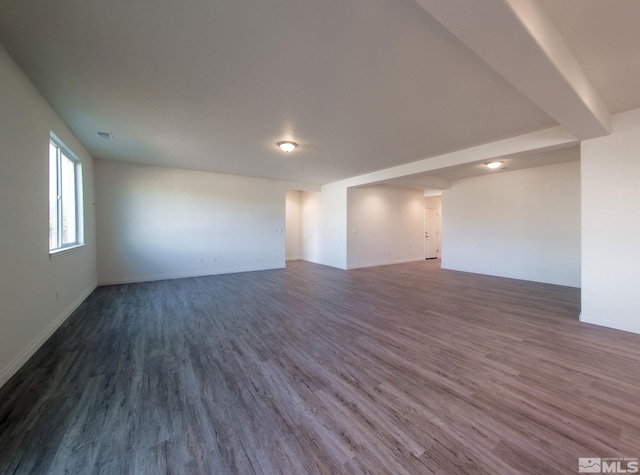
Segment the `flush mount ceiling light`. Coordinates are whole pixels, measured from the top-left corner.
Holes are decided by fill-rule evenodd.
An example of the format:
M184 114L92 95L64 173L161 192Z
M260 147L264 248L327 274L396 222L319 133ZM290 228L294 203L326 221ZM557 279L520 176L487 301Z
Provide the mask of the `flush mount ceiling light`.
M496 169L501 167L503 163L502 161L492 161L494 162L485 163L486 166L491 169Z
M297 143L290 141L281 141L276 144L285 152L290 152L294 150L298 145Z

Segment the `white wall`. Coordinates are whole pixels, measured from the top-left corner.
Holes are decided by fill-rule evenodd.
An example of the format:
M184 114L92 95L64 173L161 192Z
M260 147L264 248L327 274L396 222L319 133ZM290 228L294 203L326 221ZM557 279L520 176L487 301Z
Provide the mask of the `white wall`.
M303 255L302 246L302 192L295 190L287 190L286 195L286 247L285 251L286 255L286 260L301 260Z
M118 283L278 268L285 267L285 192L288 185L283 182L161 167L135 165L96 159L96 188L99 283Z
M346 243L347 209L347 188L339 184L322 185L321 192L303 191L301 198L302 224L302 259L307 261L343 269L347 269L347 247Z
M320 193L316 192L301 192L302 235L302 259L306 261L317 263L322 263L321 233L320 212Z
M442 196L442 268L577 287L580 287L581 238L580 234L580 162L575 161L549 166L532 168L461 180L455 183L451 190L444 190Z
M582 305L581 320L624 330L640 333L640 109L615 115L612 119L612 135L584 141L581 146L582 178Z
M348 253L348 269L422 260L424 260L424 198L421 190L379 185L350 189L348 193L347 215L348 225L347 245Z
M339 183L335 183L322 186L318 204L321 244L319 248L320 252L320 258L319 263L330 266L342 269L347 269L347 188L343 185Z
M93 160L90 156L11 59L4 49L0 46L0 148L2 155L0 162L0 307L0 385L4 384L86 297L96 286L95 224L93 202ZM48 250L48 154L50 132L54 133L82 161L84 198L85 246L50 260Z

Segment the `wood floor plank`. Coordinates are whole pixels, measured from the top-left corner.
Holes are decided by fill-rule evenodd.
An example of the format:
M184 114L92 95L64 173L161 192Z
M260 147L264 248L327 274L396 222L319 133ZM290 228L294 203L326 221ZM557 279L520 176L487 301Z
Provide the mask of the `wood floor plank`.
M98 473L270 474L274 473L417 474L576 473L578 457L640 457L640 336L578 322L580 293L578 289L442 270L436 260L418 263L345 271L303 262L290 262L287 269L102 287L98 288L0 391L0 474Z

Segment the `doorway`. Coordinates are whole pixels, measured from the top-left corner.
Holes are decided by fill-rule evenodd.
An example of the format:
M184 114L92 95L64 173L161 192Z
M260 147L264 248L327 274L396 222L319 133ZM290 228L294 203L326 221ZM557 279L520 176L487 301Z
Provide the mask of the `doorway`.
M441 256L441 196L436 196L434 197L425 198L424 219L424 251L425 259L439 259Z

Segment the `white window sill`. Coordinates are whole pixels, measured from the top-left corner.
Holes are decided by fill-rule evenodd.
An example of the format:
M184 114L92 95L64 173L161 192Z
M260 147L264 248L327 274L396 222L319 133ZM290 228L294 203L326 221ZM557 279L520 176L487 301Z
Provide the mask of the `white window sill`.
M81 248L85 247L84 243L79 244L49 251L49 256L50 260L58 259L66 255L76 251Z

